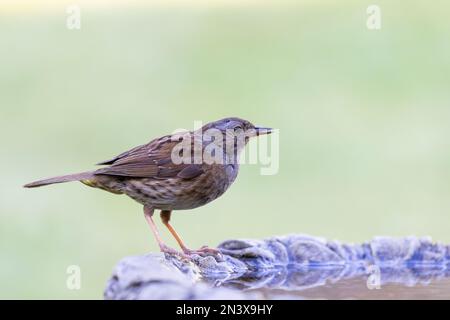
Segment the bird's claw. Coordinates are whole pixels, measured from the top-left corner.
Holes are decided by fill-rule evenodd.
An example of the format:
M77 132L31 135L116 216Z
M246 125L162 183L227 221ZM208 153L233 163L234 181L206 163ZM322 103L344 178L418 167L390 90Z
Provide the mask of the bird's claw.
M182 248L182 252L176 250L164 244L161 244L160 247L161 252L172 255L176 256L184 260L192 260L193 256L194 255L198 255L202 257L211 256L215 257L217 261L224 261L223 255L222 254L219 250L215 248L211 248L207 246L203 246L199 249L194 250L187 248Z
M213 248L211 248L207 246L203 246L199 249L193 250L192 249L184 248L183 249L184 254L191 256L191 255L196 254L203 257L208 256L213 256L219 259L219 261L223 261L223 256L219 249Z
M183 259L189 259L189 256L183 252L178 251L164 244L160 245L160 251L166 254L174 255L179 257Z

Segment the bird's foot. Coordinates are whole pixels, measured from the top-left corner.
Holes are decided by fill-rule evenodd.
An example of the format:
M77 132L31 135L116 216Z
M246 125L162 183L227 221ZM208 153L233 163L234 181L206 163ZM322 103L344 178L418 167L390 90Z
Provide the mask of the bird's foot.
M202 257L207 256L213 256L217 258L221 261L223 261L223 256L219 249L213 248L211 248L207 246L203 246L199 249L194 250L187 248L182 248L184 254L191 256L191 255L196 254L202 256Z
M223 256L219 250L215 248L211 248L203 245L200 249L193 250L185 247L182 248L182 252L176 250L164 244L161 244L160 247L161 252L172 255L176 256L184 260L192 261L193 255L198 255L202 257L212 256L218 261L224 261Z
M161 244L160 246L160 250L162 253L174 255L179 257L183 259L189 259L189 256L183 252L178 251L164 244Z

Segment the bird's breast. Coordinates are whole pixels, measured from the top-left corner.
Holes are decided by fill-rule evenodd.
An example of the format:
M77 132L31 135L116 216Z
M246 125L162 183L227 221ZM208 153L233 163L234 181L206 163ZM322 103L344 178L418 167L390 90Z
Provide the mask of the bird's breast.
M202 206L220 197L230 186L234 181L238 172L238 165L214 165L203 166L204 173L192 179L184 179L176 177L165 179L153 179L149 178L145 179L131 179L126 182L126 189L125 193L139 202L145 204L150 205L157 209L166 210L178 210L191 209Z
M184 186L179 194L181 204L189 204L189 208L193 208L201 206L214 200L221 196L231 185L237 177L238 169L237 165L213 165L205 169L205 173L201 175L194 181L186 180L180 183Z

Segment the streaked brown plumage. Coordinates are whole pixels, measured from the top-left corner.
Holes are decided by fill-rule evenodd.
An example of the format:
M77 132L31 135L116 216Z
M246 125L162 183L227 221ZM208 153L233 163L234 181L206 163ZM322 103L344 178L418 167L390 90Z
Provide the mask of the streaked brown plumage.
M164 136L125 152L112 159L99 163L105 167L92 171L69 175L55 177L30 183L24 186L29 188L71 181L80 181L89 186L101 189L117 194L125 194L143 205L145 216L163 252L178 253L173 249L167 247L160 238L152 217L155 209L161 210L161 218L163 222L176 239L185 254L194 253L210 253L216 250L208 248L203 248L194 251L187 248L169 222L172 210L179 210L192 209L206 204L221 196L235 180L239 170L238 157L240 151L248 140L249 136L245 136L245 143L240 145L234 141L231 149L221 148L222 153L217 156L225 161L222 163L195 162L191 153L189 163L174 163L173 158L173 152L183 139L182 134ZM223 133L223 141L211 141L222 146L230 132L253 132L253 136L270 133L270 129L256 127L246 120L232 117L209 123L202 127L200 131L190 132L190 144L193 148L197 142L204 153L207 145L211 143L201 133L213 130Z

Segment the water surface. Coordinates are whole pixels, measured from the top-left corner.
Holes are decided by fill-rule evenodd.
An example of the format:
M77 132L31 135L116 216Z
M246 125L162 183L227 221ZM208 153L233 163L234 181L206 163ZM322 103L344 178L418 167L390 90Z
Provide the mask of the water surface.
M350 299L450 299L450 273L447 267L442 265L413 266L370 268L360 266L322 267L294 268L282 269L270 272L257 274L249 274L233 279L228 279L219 283L220 285L252 293L258 294L267 299Z

